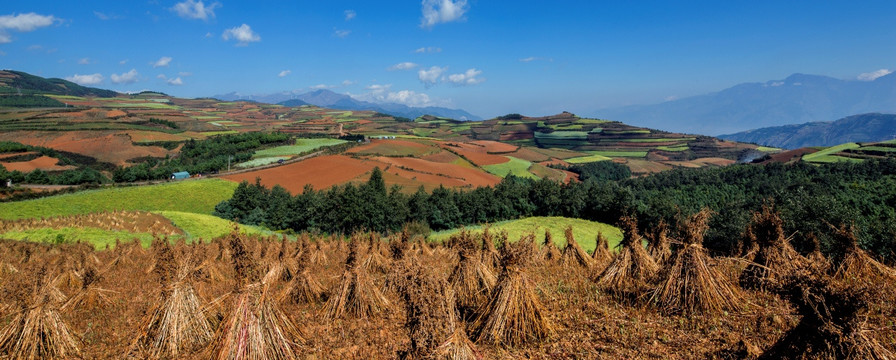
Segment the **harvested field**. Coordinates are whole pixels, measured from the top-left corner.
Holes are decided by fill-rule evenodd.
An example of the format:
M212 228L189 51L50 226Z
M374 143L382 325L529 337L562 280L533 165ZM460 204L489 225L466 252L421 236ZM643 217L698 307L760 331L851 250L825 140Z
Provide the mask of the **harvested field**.
M472 141L471 144L477 145L481 147L485 152L492 153L508 153L517 151L520 147L513 145L509 144L495 141L485 140L480 140L476 141Z
M385 163L394 165L415 173L441 175L440 179L446 177L462 181L463 185L480 186L485 186L494 185L500 182L500 178L477 169L469 168L453 164L438 163L421 159L407 158L397 158L379 157L375 160ZM432 178L432 180L437 180L440 178Z
M221 178L237 182L245 181L254 182L256 178L260 178L262 184L268 187L279 185L285 188L293 194L301 193L305 185L311 184L316 190L325 189L335 185L347 182L379 166L384 169L383 163L366 160L361 160L342 155L328 155L315 157L310 159L277 167L225 176Z
M656 162L644 160L636 159L623 159L622 163L629 167L632 173L636 175L641 175L660 172L672 169L673 167L668 165Z
M26 173L36 170L49 171L60 171L74 169L77 167L73 166L63 166L57 165L58 159L46 156L42 156L32 160L21 162L0 162L0 166L2 166L9 171L18 171Z
M437 152L438 149L428 145L413 141L396 139L383 140L381 139L371 139L370 143L355 147L345 152L348 153L367 155L392 156L407 156L420 157L428 154Z
M506 155L518 158L528 161L533 162L543 162L551 160L550 157L531 148L525 147L521 147L520 149L514 152L509 153Z
M434 154L428 155L421 157L421 159L433 162L442 163L453 163L461 158L455 154L447 151L441 151Z
M118 131L69 131L63 132L41 131L19 131L0 134L0 141L13 141L29 145L46 147L93 157L100 161L122 166L128 165L127 160L142 157L152 157L162 158L171 153L162 147L149 146L137 146L133 144L133 140L126 132Z

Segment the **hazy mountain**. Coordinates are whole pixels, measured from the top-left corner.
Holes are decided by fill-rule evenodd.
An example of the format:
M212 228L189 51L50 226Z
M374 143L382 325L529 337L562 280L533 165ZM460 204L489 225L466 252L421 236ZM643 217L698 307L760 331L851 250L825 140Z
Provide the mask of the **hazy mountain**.
M728 135L719 135L720 138L741 142L749 142L769 146L790 149L794 149L811 146L832 146L849 142L877 142L896 138L896 114L870 113L851 116L832 122L812 122L804 124L762 128Z
M285 101L297 99L309 104L324 107L345 110L372 110L395 116L407 117L413 119L423 115L432 115L461 120L481 120L481 118L463 110L440 107L412 107L395 103L375 103L358 100L348 95L340 94L325 89L321 89L305 93L291 92L285 92L263 95L243 95L235 92L213 96L224 101L249 100L265 103L278 104L284 104Z
M297 107L305 105L311 105L306 102L299 99L290 99L292 100L288 100L280 102L277 104L289 107Z
M828 121L859 113L879 112L890 113L896 112L896 72L871 81L841 80L825 76L794 74L785 79L760 83L745 83L714 93L675 100L653 105L638 105L600 110L596 112L597 117L627 122L635 125L671 131L714 135L764 127L819 121Z

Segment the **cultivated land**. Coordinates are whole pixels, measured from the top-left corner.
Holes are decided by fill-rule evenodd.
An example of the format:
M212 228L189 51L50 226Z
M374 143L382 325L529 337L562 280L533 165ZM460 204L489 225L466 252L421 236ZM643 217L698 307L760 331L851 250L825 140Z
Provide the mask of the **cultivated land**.
M514 115L474 123L427 116L407 121L376 113L172 97L150 92L127 96L54 79L26 92L28 103L45 107L0 109L0 137L20 144L0 143L0 164L58 173L66 165L121 175L125 169L149 170L200 146L193 140L220 140L215 150L241 146L240 165L252 167L283 161L287 164L206 179L101 189L0 204L0 248L0 358L223 358L241 350L265 358L451 358L456 359L555 358L895 358L896 272L885 250L891 234L892 165L869 160L890 157L894 143L860 144L762 155L776 150L693 135L666 133L599 119L584 119L568 113L536 118ZM277 184L298 195L306 185L345 197L329 204L346 214L378 214L368 204L389 204L385 185L400 185L406 194L422 187L433 195L401 195L433 224L472 208L505 219L536 210L510 209L517 205L561 204L542 213L570 212L620 226L562 217L534 217L496 222L486 234L479 225L433 233L426 240L426 223L410 223L399 233L321 234L319 230L279 236L262 227L240 225L211 215L220 204L267 221L289 213L298 223L307 219L310 201L333 200L320 195L290 198L269 188ZM577 174L553 167L597 162L590 166L609 173L627 165L636 178L560 185L531 178L578 182ZM725 167L744 155L762 161L804 164L730 167L646 175L675 169ZM779 203L789 217L803 216L803 223L787 224L762 195L766 187L773 196L787 196ZM0 94L11 93L16 80L41 81L5 70L0 73ZM703 238L718 240L721 233L731 249L722 252ZM221 170L227 160L208 158L205 171ZM494 188L467 192L431 191L441 186L469 190L483 185ZM635 211L648 226L639 228L629 213ZM257 180L269 189L236 185ZM858 220L866 229L853 229L844 219ZM320 151L320 155L299 161L295 156ZM761 211L742 204L764 201ZM802 232L808 223L831 221ZM25 179L41 179L42 172L33 172ZM501 179L507 172L526 179ZM542 245L547 230L554 241ZM371 179L379 167L382 182ZM717 211L693 209L713 205Z

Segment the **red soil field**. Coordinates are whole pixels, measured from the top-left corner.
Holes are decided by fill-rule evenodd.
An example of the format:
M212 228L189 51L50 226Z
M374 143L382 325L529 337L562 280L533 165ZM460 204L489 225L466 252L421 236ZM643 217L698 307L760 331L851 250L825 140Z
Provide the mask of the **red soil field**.
M471 143L482 146L483 150L487 152L498 153L504 153L513 152L519 149L519 147L514 145L493 141L486 140L472 141Z
M21 172L26 173L39 169L45 171L59 171L73 169L76 167L72 166L61 166L57 165L59 160L55 158L46 156L42 156L32 160L23 162L0 162L1 165L9 171L15 171L17 170Z
M508 154L507 155L532 162L542 162L547 161L551 159L551 157L536 151L530 148L521 147L519 150Z
M375 161L361 160L342 155L329 155L316 157L306 160L281 166L260 170L225 176L222 178L237 182L245 181L254 182L256 178L260 178L262 184L268 187L279 185L283 187L293 194L301 193L305 185L309 184L318 190L325 189L335 185L347 182L371 170L375 167L385 168L384 164Z
M461 155L478 166L499 164L504 163L509 161L509 158L499 155L488 154L481 149L483 148L473 145L458 143L450 143L453 145L460 145L456 146L442 145L443 148L451 152Z
M551 160L539 162L540 165L549 166L547 165L551 165L569 166L572 165L563 160L557 159L551 159Z
M346 153L395 156L393 155L414 156L420 156L436 149L430 146L416 142L404 140L380 140L374 139L369 143L349 149Z
M501 181L501 178L477 169L466 168L461 166L452 164L438 163L421 159L407 158L397 158L379 157L375 160L385 163L387 163L425 173L443 175L454 178L463 180L465 184L475 186L485 186L497 184ZM418 179L424 174L417 175ZM439 179L445 178L440 176Z
M78 131L56 132L26 131L0 134L0 140L14 141L29 145L46 147L93 157L102 162L106 162L118 165L128 165L127 160L135 158L149 156L162 158L169 152L163 148L152 146L136 146L132 144L132 140L126 132L114 131Z
M782 162L784 163L801 159L803 155L810 154L818 151L817 149L809 148L801 148L770 155L772 156L769 162Z
M441 163L451 163L461 158L456 155L447 151L440 151L440 152L422 157L421 159L434 162Z

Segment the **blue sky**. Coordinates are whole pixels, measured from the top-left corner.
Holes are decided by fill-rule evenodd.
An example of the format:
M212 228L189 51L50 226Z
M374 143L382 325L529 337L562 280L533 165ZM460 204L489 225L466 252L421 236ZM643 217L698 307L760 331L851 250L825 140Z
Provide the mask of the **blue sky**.
M543 116L566 110L583 115L599 115L599 108L658 102L721 90L739 83L782 79L793 73L820 74L848 80L896 70L896 1L540 1L427 0L421 1L146 1L30 1L7 2L0 11L0 67L121 91L155 90L182 97L200 97L231 92L258 94L326 88L364 100L399 102L414 106L432 105L461 108L486 118L513 112Z

